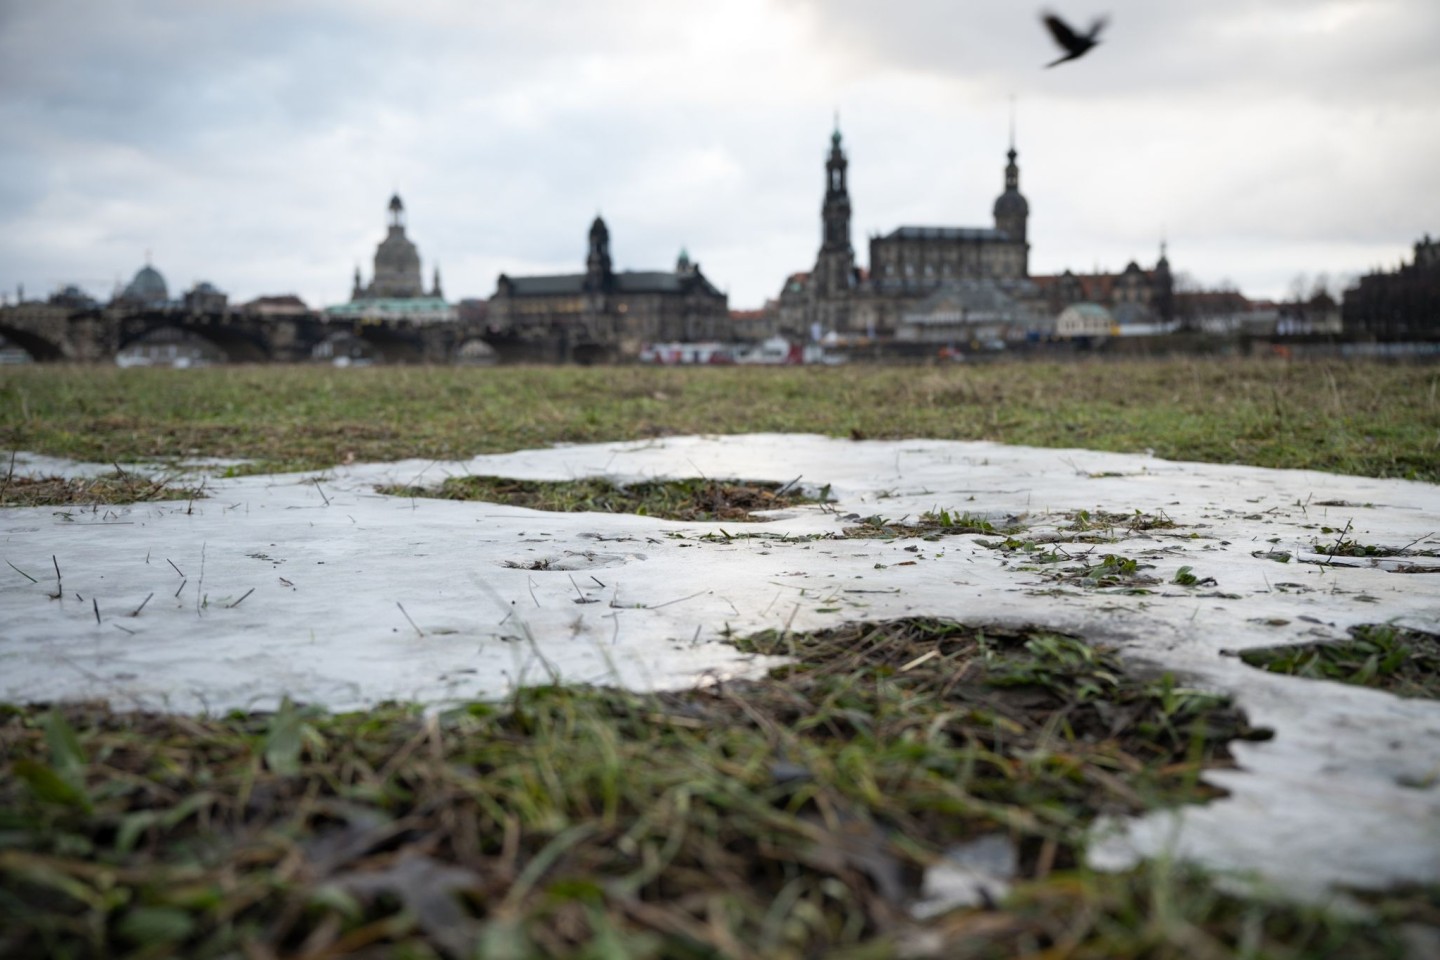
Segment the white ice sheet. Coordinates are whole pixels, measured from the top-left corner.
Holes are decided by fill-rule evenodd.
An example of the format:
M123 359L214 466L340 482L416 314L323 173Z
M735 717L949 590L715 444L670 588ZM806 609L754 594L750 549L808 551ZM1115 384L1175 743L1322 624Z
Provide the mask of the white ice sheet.
M104 696L117 705L194 711L273 706L282 695L343 710L394 698L435 704L502 695L516 684L557 679L647 688L687 686L711 676L757 675L768 662L738 654L721 636L769 628L814 629L846 620L928 615L974 622L1030 623L1071 631L1235 695L1254 723L1276 729L1274 741L1235 745L1241 769L1208 774L1231 795L1208 805L1122 823L1092 854L1108 867L1167 849L1216 869L1249 872L1295 896L1321 896L1337 887L1440 882L1440 703L1256 671L1221 650L1343 636L1352 624L1392 621L1440 632L1440 572L1394 572L1395 564L1325 559L1314 550L1341 531L1359 543L1433 550L1440 546L1440 486L1401 481L1167 461L1145 456L937 441L857 442L812 436L754 435L563 447L447 463L413 461L340 467L318 474L209 479L209 499L90 509L0 510L0 586L0 700L32 702ZM375 493L377 483L429 483L463 472L535 479L705 477L829 484L836 504L788 511L763 525L682 523L632 516L544 513L483 503L389 498ZM1158 593L1140 596L1057 587L968 536L888 541L780 539L840 531L848 514L913 517L934 507L994 517L1022 516L1034 531L1055 526L1074 510L1166 514L1178 527L1130 535L1101 549L1152 563ZM21 456L16 472L88 469ZM1217 585L1187 588L1169 582L1182 564ZM1289 564L1253 554L1290 552Z

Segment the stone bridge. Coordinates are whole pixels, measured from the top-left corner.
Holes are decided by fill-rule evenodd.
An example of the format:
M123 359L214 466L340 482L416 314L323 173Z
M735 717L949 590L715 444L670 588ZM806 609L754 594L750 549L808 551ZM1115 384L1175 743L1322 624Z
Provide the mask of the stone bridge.
M270 316L236 308L202 313L180 309L129 310L113 307L80 311L47 303L24 303L0 308L0 336L38 362L114 362L123 354L162 340L204 345L205 353L228 362L298 362L341 358L380 363L444 363L495 358L483 322L465 320L421 322L407 319L336 317L313 311Z

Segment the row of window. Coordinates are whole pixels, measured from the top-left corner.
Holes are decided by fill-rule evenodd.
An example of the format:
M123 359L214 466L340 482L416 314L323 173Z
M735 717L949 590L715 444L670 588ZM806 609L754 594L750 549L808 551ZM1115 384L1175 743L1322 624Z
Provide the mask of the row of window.
M1000 276L1023 271L1022 262L1018 257L996 258L989 259L986 270L975 270L978 264L972 263L965 265L969 268L958 272L949 264L942 264L938 274L941 279L957 277ZM895 278L899 272L908 280L920 275L931 280L937 276L937 272L933 264L924 264L922 270L918 271L914 263L904 263L902 271L897 271L895 263L886 263L882 274L888 278Z

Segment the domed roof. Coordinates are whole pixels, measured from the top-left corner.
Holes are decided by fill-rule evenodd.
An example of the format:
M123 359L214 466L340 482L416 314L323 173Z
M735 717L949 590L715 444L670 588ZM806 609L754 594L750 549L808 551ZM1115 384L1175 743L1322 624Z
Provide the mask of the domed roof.
M402 227L390 230L377 247L377 259L383 259L393 261L404 258L407 262L413 258L418 265L418 248L405 234Z
M122 295L126 299L144 303L154 303L168 301L168 287L162 275L148 264L139 270Z
M994 215L997 219L1007 217L1023 217L1028 216L1028 202L1018 190L1006 190L997 200L994 206Z
M1008 162L1005 170L1004 191L995 203L993 212L999 226L999 221L1008 218L1028 218L1028 203L1019 190L1019 169L1016 161L1018 155L1013 142L1013 128L1012 130L1012 143L1006 155Z

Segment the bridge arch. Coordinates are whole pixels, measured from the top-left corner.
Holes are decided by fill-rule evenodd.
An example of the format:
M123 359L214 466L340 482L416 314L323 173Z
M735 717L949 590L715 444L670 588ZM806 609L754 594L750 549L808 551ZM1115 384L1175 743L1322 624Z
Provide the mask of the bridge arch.
M480 337L472 337L461 342L456 348L452 358L455 363L469 365L491 365L497 363L499 359L498 353L493 346Z
M69 359L62 345L40 334L6 324L0 323L0 338L25 352L34 362L53 362Z
M135 356L146 351L146 347L163 346L161 353L168 353L171 346L187 345L189 354L204 357L203 362L268 362L271 358L270 345L255 325L209 322L208 318L184 317L164 314L128 318L122 322L116 354L117 360L124 355Z
M370 343L349 330L336 330L314 345L310 351L310 360L321 363L330 363L336 366L364 366L373 364L376 359L375 351Z
M426 359L426 350L423 338L414 326L361 322L354 327L354 335L365 341L373 351L376 362L387 364L421 363Z

